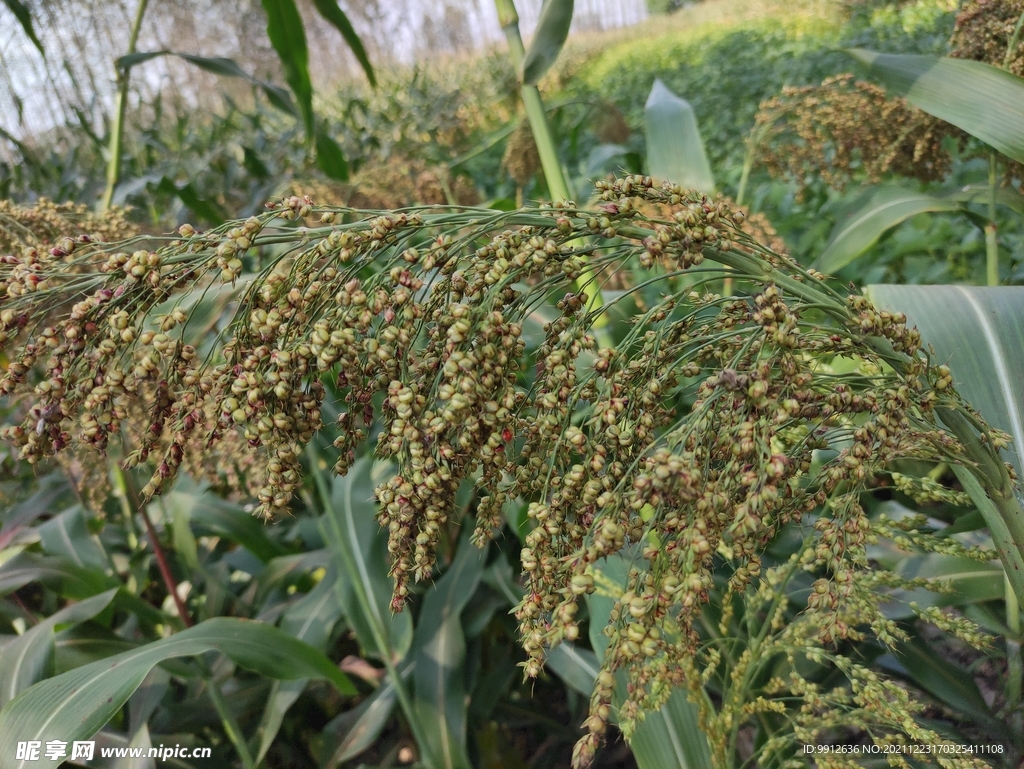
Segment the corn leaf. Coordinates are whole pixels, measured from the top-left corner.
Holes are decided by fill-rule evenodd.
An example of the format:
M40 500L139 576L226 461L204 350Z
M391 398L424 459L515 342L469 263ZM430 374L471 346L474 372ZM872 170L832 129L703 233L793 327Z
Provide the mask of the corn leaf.
M90 739L121 709L155 666L166 660L214 651L222 652L240 665L270 677L287 680L311 677L329 679L342 693L355 694L356 690L346 676L322 653L268 624L232 618L215 618L166 638L76 669L41 682L19 695L0 711L0 769L25 769L27 761L15 759L17 742L29 740L59 740L67 742ZM62 761L43 758L31 763L32 768L58 766Z
M664 181L668 181L709 194L715 191L714 179L692 106L684 99L673 93L661 80L657 78L645 106L648 163L650 175Z
M419 746L428 756L426 763L434 769L468 769L472 766L466 748L467 722L467 705L464 662L466 649L461 614L475 591L483 572L487 550L475 547L463 536L454 561L441 579L425 595L413 648L414 661L415 713L425 733L427 744Z
M308 138L312 139L314 135L314 117L312 101L313 89L308 66L309 58L308 48L302 20L294 0L261 0L268 19L267 28L268 36L283 66L286 81L297 99L298 107Z
M361 66L371 85L376 86L376 77L362 42L344 11L340 8L335 0L313 0L313 4L322 17L334 26L340 33Z
M535 34L525 55L522 68L522 82L526 85L536 85L556 60L567 38L571 24L574 8L574 0L545 0Z
M412 623L409 611L393 614L391 610L392 584L388 571L386 536L375 519L376 506L371 478L371 460L363 458L355 463L345 477L334 477L327 511L321 520L321 531L342 577L337 583L337 592L345 615L363 649L369 654L379 658L402 659L412 643Z
M5 5L11 13L15 16L26 35L45 58L45 51L42 44L36 34L33 23L31 13L28 7L19 0L3 0Z
M0 652L0 708L20 693L47 676L53 667L55 628L59 625L74 625L92 619L109 605L118 591L114 588L91 598L71 604L30 628L25 633L6 644Z
M841 269L866 252L889 230L917 214L929 212L956 211L963 207L959 202L892 186L879 186L856 198L836 222L830 240L825 249L815 262L814 267L823 273L833 273Z
M870 74L878 78L892 92L906 98L910 104L963 130L1016 161L1024 162L1024 80L1002 69L976 61L920 55L881 54L862 49L851 49L847 52L868 67Z

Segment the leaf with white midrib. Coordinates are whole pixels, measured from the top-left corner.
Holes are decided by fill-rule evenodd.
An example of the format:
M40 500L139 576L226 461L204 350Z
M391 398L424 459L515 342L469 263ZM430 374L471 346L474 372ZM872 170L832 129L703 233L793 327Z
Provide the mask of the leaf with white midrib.
M36 681L22 681L26 665L41 666L53 653L53 633L56 626L65 623L78 623L86 621L100 613L113 599L118 589L114 588L104 593L73 604L57 612L26 631L24 635L11 641L0 653L0 707L10 701L20 693L25 683L30 685Z
M1024 361L1019 353L1024 347L1024 287L912 286L874 285L867 288L867 295L881 308L906 313L910 326L916 326L921 334L924 345L934 347L937 357L933 362L949 364L957 389L980 413L989 424L1008 433L1012 438L1013 450L1005 453L1020 475L1024 469Z
M1017 400L1013 395L1011 379L1006 368L1006 352L999 341L989 320L978 304L976 298L962 286L953 287L971 307L981 327L990 350L993 364L1004 398L1009 417L1008 432L1012 435L1018 461L1018 471L1020 467L1020 463L1024 458L1024 425Z
M408 612L393 614L387 611L391 599L392 583L387 574L387 552L383 532L375 519L376 503L372 496L371 461L362 457L352 467L346 477L334 477L329 499L325 500L329 508L321 521L321 529L343 577L337 581L339 599L361 646L371 654L392 659L404 655L412 636L412 622ZM357 498L364 490L366 498Z
M197 625L168 638L92 663L39 683L19 695L0 711L0 769L25 766L25 760L15 763L15 743L20 741L57 739L70 741L90 738L115 715L156 665L174 658L219 651L245 667L259 670L262 674L288 680L311 677L327 678L343 693L355 694L356 690L346 676L321 652L264 623L232 618L216 618ZM56 767L60 761L34 761L33 766Z
M456 769L470 766L465 744L467 702L461 686L464 675L465 640L461 623L461 614L479 584L486 557L486 549L478 549L463 536L454 561L432 590L426 593L414 641L415 677L415 708L421 724L433 739L430 744L423 746L434 769Z

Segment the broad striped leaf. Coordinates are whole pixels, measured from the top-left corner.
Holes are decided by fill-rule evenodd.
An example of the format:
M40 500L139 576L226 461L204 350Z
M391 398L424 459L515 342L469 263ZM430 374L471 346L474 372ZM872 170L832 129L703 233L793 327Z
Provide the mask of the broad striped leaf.
M881 54L862 49L850 49L849 54L868 66L870 74L880 79L891 92L905 97L910 104L963 130L1016 161L1024 162L1024 80L1002 69L976 61L920 55Z
M929 212L958 211L963 205L956 201L892 186L879 186L854 200L835 224L830 240L825 249L815 262L814 267L823 273L834 273L849 264L873 246L889 230L917 214Z
M919 329L924 343L935 349L935 362L949 365L957 389L981 414L988 423L1010 434L1013 442L1012 449L1005 452L1006 460L1013 463L1019 476L1024 469L1024 354L1024 287L1005 287L872 285L867 288L868 297L880 308L905 313L909 324Z
M525 85L536 85L556 60L567 38L572 20L575 0L545 0L535 34L523 61L522 80Z
M397 702L397 692L393 682L387 678L373 693L356 708L342 713L325 726L323 731L324 743L319 750L321 766L325 769L334 769L341 764L358 756L374 744L390 718ZM398 669L399 677L405 682L414 669L413 661L406 661Z
M39 683L22 693L0 711L0 769L47 769L58 766L62 761L43 758L31 763L15 758L17 741L58 740L67 742L90 739L120 710L154 667L165 660L217 651L224 653L238 664L267 676L287 680L311 677L328 679L343 693L355 694L356 690L346 676L322 653L268 624L232 618L216 618L145 646L92 663Z
M92 619L109 605L117 592L116 588L68 606L30 628L23 634L5 645L0 653L0 707L52 672L55 628L59 625L74 625Z
M367 653L379 658L402 659L412 643L412 623L409 611L393 614L390 607L393 585L388 573L386 535L375 519L376 505L371 477L372 462L363 457L355 463L345 477L335 477L326 513L321 520L320 527L342 578L338 580L338 594L344 613L360 644Z
M281 630L319 650L323 649L334 627L341 615L341 608L334 590L338 572L332 567L318 585L303 598L285 612L280 625ZM272 745L288 710L303 692L308 682L305 678L273 682L250 748L256 764L260 764Z
M645 106L648 170L651 176L711 195L715 190L714 179L692 106L684 99L673 93L661 80L657 78Z
M1011 446L1003 451L1004 460L1012 463L1020 478L1024 456L1024 333L1024 287L916 286L876 285L868 287L867 294L879 308L906 313L909 324L918 327L924 342L935 350L935 362L948 364L957 389L980 413L989 424L1010 434ZM988 498L974 475L964 467L953 467L958 478L984 517L1015 592L1024 597L1024 524L1011 513L1004 517L995 503ZM939 413L944 422L957 417L956 413ZM1024 504L1024 493L1018 483L1016 498Z
M699 729L697 708L688 701L684 691L676 689L665 706L653 713L648 713L638 725L629 743L639 769L703 769L711 765L711 758L706 736ZM603 632L614 604L614 597L603 593L600 589L587 597L591 617L590 640L598 658L602 660L609 641ZM625 585L630 563L621 553L601 561L598 568L606 580L617 585ZM626 679L621 672L617 677L615 704L621 703L624 698Z
M593 693L594 683L600 668L600 664L594 652L578 647L570 642L563 642L553 649L548 655L545 661L545 667L556 674L564 683L588 699Z
M427 744L419 746L428 756L426 763L434 769L468 769L472 767L466 748L467 720L467 700L465 688L465 639L460 615L475 591L483 572L487 550L475 547L463 536L454 561L438 582L425 595L413 648L415 695L414 709L426 736Z

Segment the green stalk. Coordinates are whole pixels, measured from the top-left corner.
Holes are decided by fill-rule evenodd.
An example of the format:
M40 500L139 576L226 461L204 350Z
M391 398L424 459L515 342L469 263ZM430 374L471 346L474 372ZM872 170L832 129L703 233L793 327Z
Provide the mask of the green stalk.
M231 714L221 692L212 677L206 680L209 695L217 711L227 735L236 749L243 765L244 769L255 769L256 765L236 720Z
M111 207L115 188L120 180L121 166L120 160L123 146L124 128L127 109L128 91L130 80L130 67L118 68L117 77L118 88L114 121L109 140L105 191L101 203L101 210L106 211ZM148 4L149 0L139 0L129 37L126 55L135 54L140 29Z
M521 93L528 119L541 162L541 166L550 193L554 201L573 199L570 186L558 157L555 142L546 115L545 109L537 86L522 84ZM519 28L519 18L513 0L495 0L499 21L508 43L512 64L518 73L521 69L526 53ZM601 314L594 325L595 334L601 347L611 347L613 343L605 327L608 321L606 314ZM592 313L600 310L604 304L599 286L595 285L589 293L588 308ZM576 282L577 289L583 291L590 278L590 271L585 271Z
M736 200L736 207L742 206L744 201L751 171L754 161L754 157L756 146L756 142L751 138L748 142L737 193ZM733 277L729 275L723 279L723 296L730 297L733 295ZM732 270L727 265L726 270Z
M953 465L954 473L983 516L1003 565L1006 576L1019 603L1024 600L1024 509L1015 494L1012 480L998 455L993 456L990 444L983 444L971 419L962 411L938 407L937 413L943 424L961 443L974 466Z
M529 122L539 154L542 168L550 193L555 201L572 199L569 185L557 155L556 146L548 122L539 90L536 85L522 85L521 93ZM509 46L511 61L517 72L521 69L525 54L525 49L519 29L519 19L513 0L495 0L501 26Z
M996 239L995 208L996 175L995 170L995 153L988 153L988 222L985 226L985 250L986 286L999 286L999 245Z
M1019 41L1024 25L1024 13L1019 18L1012 33L1004 59L1003 68L1008 70Z
M990 151L988 221L985 227L986 250L987 286L999 286L999 258L997 238L996 210L997 176L996 154Z
M748 148L745 156L738 188L736 199L736 206L742 206L744 201L750 175L754 161L754 156L756 144L752 141L748 143Z
M1024 660L1021 647L1021 626L1020 605L1008 577L1005 577L1005 593L1007 624L1011 634L1006 638L1008 671L1007 669L1006 698L1008 707L1015 708L1020 704L1024 685Z

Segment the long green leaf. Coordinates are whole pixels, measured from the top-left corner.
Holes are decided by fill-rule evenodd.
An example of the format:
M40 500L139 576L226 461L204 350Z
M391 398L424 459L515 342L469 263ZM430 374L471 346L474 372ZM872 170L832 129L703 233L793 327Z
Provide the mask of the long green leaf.
M883 564L905 579L927 578L944 587L949 591L940 593L924 588L909 590L898 589L891 592L891 601L886 606L886 616L892 619L913 617L915 612L907 605L913 601L919 606L962 606L975 603L1002 599L1005 595L1004 570L998 562L982 562L972 559L933 553L908 556L900 550L891 554L896 557ZM885 562L884 556L878 561ZM898 549L892 545L893 552Z
M992 713L977 685L968 672L954 665L939 655L921 639L916 638L899 644L896 656L911 678L922 688L953 709L970 717L972 721L1000 731L1004 728Z
M869 249L889 230L919 213L959 210L963 206L955 201L892 186L879 186L853 201L834 226L829 243L814 264L815 268L825 273L833 273L849 264Z
M393 682L388 678L365 700L357 707L338 716L323 728L323 740L317 752L323 769L336 769L339 765L356 757L368 749L374 744L389 720L397 702L397 692ZM408 660L398 668L398 675L404 682L414 671L414 662Z
M47 554L61 556L80 568L103 571L110 570L110 563L97 537L89 533L81 506L77 505L55 516L38 527L41 545Z
M372 463L364 457L356 462L345 477L333 479L329 510L322 518L320 526L342 578L338 582L339 597L346 617L362 647L370 654L380 658L401 659L412 643L412 622L409 612L393 614L390 609L392 584L388 574L386 536L375 519L376 506L371 478ZM383 649L378 642L378 638L384 643Z
M648 165L648 171L652 176L708 194L715 192L714 179L692 106L684 99L673 93L660 79L656 79L645 106Z
M426 732L428 744L419 746L428 754L431 769L468 769L472 766L466 748L466 715L467 707L465 687L465 641L460 615L474 593L482 575L487 552L473 545L463 536L456 558L444 575L425 596L414 643L415 677L415 712Z
M285 78L296 98L308 139L312 139L314 134L314 120L312 100L313 90L308 66L309 56L306 38L302 20L294 0L262 0L262 4L268 18L267 33L284 69Z
M371 85L376 87L376 77L361 40L347 16L334 0L313 0L313 4L322 17L335 27L339 32L360 64Z
M60 740L66 742L89 739L117 713L154 667L165 660L217 651L224 653L238 664L267 676L287 680L312 677L329 679L342 693L355 694L355 689L347 677L320 652L270 625L232 618L216 618L151 644L76 669L37 684L21 694L0 711L0 769L26 769L26 760L16 760L16 742L30 740ZM61 761L42 759L31 764L32 769L57 766Z
M177 185L170 177L164 176L155 189L165 194L175 196L196 215L214 224L221 224L228 218L227 214L216 202L202 198L191 184L186 182L182 185Z
M876 285L868 288L867 295L881 308L906 313L909 323L920 330L924 343L934 348L936 362L948 364L958 390L980 413L989 424L1010 434L1012 446L1002 452L1004 459L1012 463L1020 477L1024 457L1024 357L1019 352L1024 349L1024 287L916 286ZM1018 518L1024 496L1018 484L1015 501L1007 491L1002 500L988 498L980 484L966 468L954 467L958 477L984 517L1015 592L1024 597L1024 521ZM943 421L960 436L955 425L948 422L957 415L940 413Z
M38 581L47 584L62 582L65 596L75 598L88 598L116 585L118 580L95 569L79 567L58 556L45 556L27 552L22 552L5 562L0 568L0 595L5 595L17 590L29 583Z
M341 607L336 597L335 586L337 571L332 568L312 591L284 613L280 626L281 630L319 650L323 649L334 627L341 615ZM287 712L307 686L307 678L285 681L273 681L251 748L256 765L261 762L272 745Z
M522 73L522 82L526 85L536 85L556 60L567 38L572 20L574 8L574 0L545 0L534 36L523 60Z
M545 661L545 667L556 674L567 685L588 699L592 695L596 678L600 668L600 664L594 652L576 646L570 642L563 642L549 653Z
M11 13L15 16L26 35L45 58L45 51L35 31L30 11L28 7L19 0L4 0L5 5Z
M268 529L238 505L219 498L184 475L165 498L165 503L172 513L180 508L186 508L192 525L202 533L210 533L224 537L244 547L263 562L288 554L287 549L267 535Z
M29 629L22 635L5 645L0 653L0 707L43 678L52 666L54 655L54 634L56 626L67 624L73 625L92 619L109 605L117 592L117 588L73 604L53 614Z
M936 363L946 363L950 368L956 388L981 414L989 424L1010 434L1013 441L1012 451L1005 451L1005 459L1013 463L1019 476L1024 469L1024 362L1024 287L923 286L873 285L867 288L868 296L881 308L905 313L909 324L918 327L924 343L934 348Z
M849 54L868 66L870 74L882 81L890 91L905 97L914 106L954 125L988 144L1005 155L1020 162L1024 162L1024 80L1006 71L984 63L969 60L917 55L880 54L862 49L850 49Z
M114 64L121 69L129 69L137 65L156 58L167 56L175 56L213 74L220 76L244 79L261 89L273 106L298 118L299 113L286 90L280 87L259 79L247 73L232 59L224 57L206 57L168 50L139 52L119 57Z
M328 177L337 181L347 181L349 176L349 168L340 145L327 133L326 129L318 129L315 137L317 166Z
M705 735L700 731L697 708L689 702L684 690L676 689L665 706L656 712L647 714L637 727L629 743L639 769L702 769L711 765L710 750ZM603 657L609 641L603 633L616 598L599 590L587 597L591 616L590 629L590 640L599 660ZM603 576L603 580L624 587L630 564L624 555L618 554L600 562L598 569ZM614 700L617 706L624 699L627 681L621 673L617 678Z

